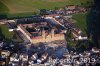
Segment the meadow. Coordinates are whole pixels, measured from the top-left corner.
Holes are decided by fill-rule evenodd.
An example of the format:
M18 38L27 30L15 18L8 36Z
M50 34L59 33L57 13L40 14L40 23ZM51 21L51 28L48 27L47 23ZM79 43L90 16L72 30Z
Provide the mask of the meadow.
M18 15L16 14L21 15L22 15L22 16L34 14L34 12L37 12L38 13L40 9L50 9L55 10L53 9L58 8L65 7L67 5L81 5L89 3L87 2L91 2L94 0L0 0L0 14L5 14L6 13L7 15L7 12L10 16L10 14L13 15Z
M0 36L1 36L8 40L12 40L14 32L13 34L13 32L9 32L7 25L0 25Z
M75 23L77 27L79 27L84 33L87 28L87 19L88 13L80 13L78 14L73 14L73 19L77 20L76 21L76 23Z

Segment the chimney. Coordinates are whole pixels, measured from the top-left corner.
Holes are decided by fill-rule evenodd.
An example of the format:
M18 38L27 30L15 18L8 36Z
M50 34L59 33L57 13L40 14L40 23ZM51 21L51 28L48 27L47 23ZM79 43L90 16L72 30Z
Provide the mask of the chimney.
M42 31L42 36L44 40L46 37L44 28Z
M54 37L54 33L55 29L53 28L51 31L51 35L53 39Z

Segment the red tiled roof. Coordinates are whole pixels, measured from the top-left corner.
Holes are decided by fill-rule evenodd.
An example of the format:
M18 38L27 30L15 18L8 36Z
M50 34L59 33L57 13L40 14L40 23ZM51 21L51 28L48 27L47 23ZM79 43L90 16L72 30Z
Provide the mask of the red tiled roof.
M55 34L54 37L61 36L63 36L63 34Z
M67 8L71 9L75 9L77 7L75 6L67 6Z

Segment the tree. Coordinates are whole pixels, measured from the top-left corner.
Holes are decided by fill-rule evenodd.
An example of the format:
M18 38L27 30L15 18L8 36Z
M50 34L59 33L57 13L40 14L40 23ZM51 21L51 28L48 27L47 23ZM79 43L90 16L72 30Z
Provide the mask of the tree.
M47 15L48 14L46 9L40 9L40 15Z
M58 10L60 8L56 7L55 6L55 10Z
M72 28L68 28L67 33L65 34L67 42L67 46L70 52L70 50L71 50L75 51L76 49L76 41L72 40L73 38L72 32Z

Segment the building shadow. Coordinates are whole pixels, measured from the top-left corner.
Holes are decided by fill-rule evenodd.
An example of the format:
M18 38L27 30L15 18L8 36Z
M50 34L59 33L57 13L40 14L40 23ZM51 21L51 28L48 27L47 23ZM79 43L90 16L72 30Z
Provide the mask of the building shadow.
M1 27L0 30L0 41L3 41L4 37L5 38L2 32Z
M88 16L87 17L87 25L88 37L91 37L92 36L93 45L90 46L95 47L96 47L100 48L100 0L94 0L94 4L91 9Z

